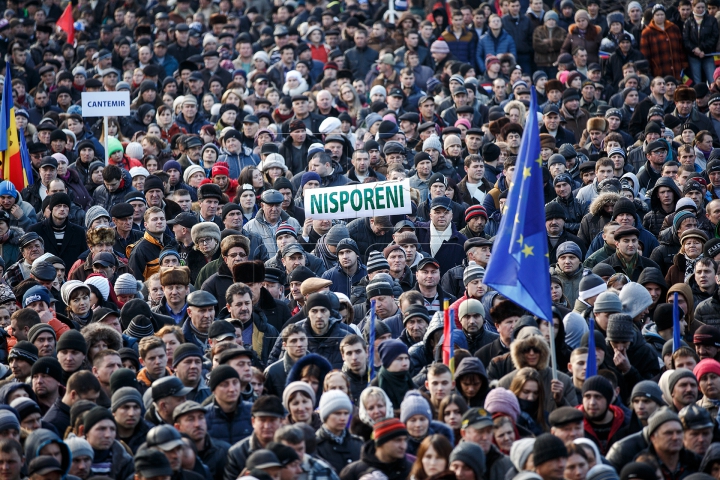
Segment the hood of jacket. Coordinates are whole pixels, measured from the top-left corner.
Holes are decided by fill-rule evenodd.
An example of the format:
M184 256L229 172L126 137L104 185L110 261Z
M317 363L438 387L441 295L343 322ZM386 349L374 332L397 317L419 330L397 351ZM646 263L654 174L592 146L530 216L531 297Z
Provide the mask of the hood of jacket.
M639 182L636 175L634 173L628 172L621 176L621 180L623 179L627 179L631 180L633 187L633 195L635 199L638 195L639 191Z
M142 125L145 123L143 121L145 116L150 111L156 109L153 105L146 103L140 106L136 112L134 118L135 121Z
M688 309L687 317L688 321L687 320L688 328L694 321L694 312L695 308L692 291L691 287L685 283L676 283L668 289L667 297L668 299L671 293L677 292L683 295L686 301Z
M444 326L444 320L441 312L436 312L433 316L423 338L423 343L425 346L427 354L432 354L433 349L437 344L432 347L430 345L430 341L435 333L435 332L443 330Z
M21 388L28 394L29 398L37 402L37 398L35 394L30 385L16 381L3 385L0 389L0 403L7 405L11 402L7 401L8 396L17 390Z
M316 365L320 370L319 385L323 385L326 374L332 370L332 367L328 360L320 355L310 353L303 357L296 362L288 374L287 377L286 385L288 385L292 382L301 380L302 374L302 370L309 365Z
M658 197L659 187L665 187L669 188L674 192L675 196L675 203L682 197L682 195L674 180L669 177L660 177L656 182L652 190L650 198L651 210L661 209L661 205L660 201Z
M667 295L668 288L665 279L662 274L660 270L654 267L648 267L643 269L638 278L637 284L638 283L644 286L644 285L648 283L655 283L661 287L661 296L657 303L664 303L663 299L665 299Z
M467 357L461 361L456 370L454 378L456 383L458 383L461 376L472 374L480 375L484 379L486 386L488 381L486 370L481 360L476 357Z
M709 447L704 456L700 465L700 472L707 473L709 474L712 470L712 465L716 462L720 462L720 443L712 443Z
M511 345L511 358L517 370L524 367L528 367L521 352L528 347L534 347L540 352L538 364L534 368L539 371L543 370L549 366L550 350L548 345L544 338L537 335L532 335L524 339L515 340Z
M62 441L58 435L48 429L40 428L29 434L25 442L25 452L26 460L28 464L35 458L40 455L40 450L47 445L54 442L59 445L63 456L62 461L63 476L67 475L72 461L71 453L68 446Z
M589 212L594 215L599 215L603 216L602 213L603 208L607 205L613 205L620 199L620 195L616 193L609 192L599 194L591 203L589 208Z

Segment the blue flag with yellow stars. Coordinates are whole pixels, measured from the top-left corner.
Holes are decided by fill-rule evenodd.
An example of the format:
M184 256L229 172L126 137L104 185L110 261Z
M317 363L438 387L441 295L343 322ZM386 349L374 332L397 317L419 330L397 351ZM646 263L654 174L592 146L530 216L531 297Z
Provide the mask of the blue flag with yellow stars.
M540 318L552 321L552 305L550 289L549 261L544 209L543 178L540 141L538 124L534 114L537 110L536 88L532 87L529 115L518 154L514 177L507 197L506 210L503 214L484 279L484 283L492 287L507 298L518 304Z

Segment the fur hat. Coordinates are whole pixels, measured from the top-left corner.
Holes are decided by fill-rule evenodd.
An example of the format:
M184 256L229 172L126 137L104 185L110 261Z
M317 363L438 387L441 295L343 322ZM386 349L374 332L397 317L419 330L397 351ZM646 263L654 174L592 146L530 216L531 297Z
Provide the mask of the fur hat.
M114 228L108 227L97 227L90 229L86 232L86 240L88 245L109 244L115 244L116 232Z
M234 247L242 247L248 255L250 252L250 242L248 238L242 235L230 235L223 239L220 245L221 254L226 255L229 250Z
M232 267L233 281L235 282L250 283L263 282L265 277L265 266L262 261L258 260L253 261L248 261L240 263Z
M694 89L684 85L682 85L677 87L674 94L674 99L673 97L674 102L689 101L694 102L696 99L696 93Z
M101 323L92 323L83 328L82 333L87 343L88 351L97 343L100 341L104 341L109 349L116 351L123 347L123 341L121 335L113 328Z
M167 267L161 268L160 275L160 281L162 286L177 285L189 285L190 281L190 269L186 266L179 266L177 267Z
M607 127L607 123L605 119L600 117L593 117L588 120L586 129L589 133L590 130L598 130L604 132Z
M201 222L192 227L191 231L191 235L193 243L197 245L199 238L209 237L215 239L219 244L221 240L221 234L218 225L213 222ZM213 196L208 198L214 198Z
M540 133L541 148L548 148L554 150L552 151L556 151L556 143L555 139L552 135L548 134Z

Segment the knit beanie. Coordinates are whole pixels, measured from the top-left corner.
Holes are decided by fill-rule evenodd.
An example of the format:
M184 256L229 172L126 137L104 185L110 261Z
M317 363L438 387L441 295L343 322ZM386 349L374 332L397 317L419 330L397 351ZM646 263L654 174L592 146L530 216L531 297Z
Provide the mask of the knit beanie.
M100 275L96 275L94 276L88 277L85 281L86 284L95 286L100 292L103 298L103 300L107 301L109 297L110 293L110 286L109 282L107 278Z
M7 409L2 409L0 412L0 432L12 429L17 430L19 433L21 430L20 423L16 415L11 411Z
M37 402L27 397L16 397L10 404L18 413L18 417L21 422L28 416L35 413L41 414L41 410Z
M345 410L349 413L352 413L353 407L351 400L346 393L340 390L330 390L323 393L320 399L318 410L322 421L325 422L330 415L338 411Z
M615 292L606 291L599 295L596 300L593 309L595 312L602 313L618 313L623 311L623 307L619 297Z
M389 270L389 264L387 260L382 253L377 251L370 252L366 266L368 274L373 273L380 270Z
M346 237L341 240L337 243L336 250L336 254L339 254L343 250L349 249L355 252L359 257L361 254L359 248L356 242L352 238Z
M663 424L671 421L675 421L681 423L678 415L667 407L662 407L654 412L648 419L648 425L643 430L643 435L646 441L648 442L653 433Z
M582 316L576 312L570 312L563 320L564 330L565 328L565 341L572 349L579 348L582 337L588 330L588 324Z
M682 379L687 378L691 378L697 381L697 380L693 372L688 369L684 368L677 368L669 375L668 380L668 391L671 396L673 391L676 384Z
M665 402L662 397L662 392L659 386L655 381L645 380L638 383L633 387L630 399L630 401L638 397L649 398L660 406L665 405Z
M453 449L447 463L450 464L454 461L461 461L475 472L475 479L480 479L485 478L485 468L486 463L485 454L483 450L478 444L470 442L461 442Z
M645 287L635 282L630 282L623 287L620 293L619 297L623 307L622 311L634 319L648 308L652 303L652 297Z
M614 468L608 465L598 464L593 467L587 472L586 476L586 480L619 480L618 475Z
M599 375L595 375L585 380L583 384L582 391L583 396L589 391L599 392L606 400L609 405L613 397L613 387L609 380Z
M31 371L31 375L33 376L39 373L48 375L60 383L64 385L62 368L58 360L53 357L43 357L38 359L33 365Z
M57 342L56 349L57 353L63 350L75 350L81 352L86 355L87 353L87 344L85 339L79 331L75 330L68 330L61 335Z
M300 381L294 381L287 385L284 390L282 395L282 399L283 405L286 410L290 410L289 406L290 398L297 392L302 392L311 399L313 405L315 405L316 399L315 393L312 387L308 383Z
M342 240L350 237L349 231L348 231L346 226L341 224L337 224L330 228L330 229L325 235L325 243L329 246L337 247L338 243Z
M616 313L609 316L606 332L606 337L608 341L615 342L630 342L634 339L635 333L635 329L633 325L632 318L628 314Z
M720 362L711 358L707 358L702 360L697 364L693 370L694 375L699 382L702 376L708 373L713 373L716 375L720 376Z
M32 365L38 360L38 350L36 346L32 343L28 341L19 341L11 349L7 359L9 363L13 359L23 360Z
M115 283L114 288L116 295L136 295L142 288L142 284L139 283L132 274L126 273L120 275L117 279Z
M174 370L180 362L185 359L191 357L197 357L203 360L203 353L202 349L198 346L192 343L186 342L176 347L173 353L173 357L172 366Z
M98 205L90 207L87 211L85 215L85 225L86 229L89 229L93 222L99 218L106 217L110 220L110 215L104 207Z
M86 434L98 423L104 420L111 420L115 422L114 418L111 412L106 407L96 406L89 411L85 414L83 424Z
M422 150L424 153L427 149L431 148L436 150L441 153L443 149L442 145L438 136L433 134L428 137L423 143Z
M212 369L209 379L208 384L211 391L212 391L221 383L227 380L235 378L239 380L240 378L238 372L232 367L228 365L220 365Z
M620 472L620 478L623 480L656 480L657 478L655 468L649 464L642 462L633 462L625 465Z
M392 284L382 281L371 281L366 287L366 295L368 300L380 296L394 296L393 288Z
M444 148L446 149L453 145L462 145L462 143L459 137L455 135L448 135L444 140Z
M60 205L65 205L69 208L73 203L69 195L65 193L56 193L48 197L48 206L52 212L55 206Z
M511 391L501 387L496 387L489 392L484 403L484 407L490 414L503 413L512 418L514 422L517 422L517 418L520 413L520 409L518 399Z
M399 420L395 418L390 418L376 423L373 428L373 435L376 447L378 447L395 438L402 436L407 436L408 432L404 424Z
M133 388L129 387L120 388L112 394L111 403L111 410L113 413L119 408L125 404L130 402L134 402L138 404L141 408L144 406L142 396L139 391Z
M653 316L653 320L656 326L656 331L658 332L672 328L673 324L673 304L663 303L656 307Z
M390 339L381 343L378 348L383 367L388 368L397 357L403 354L408 355L408 348L405 343L397 339Z
M466 287L471 282L477 279L483 280L486 272L484 268L471 261L468 265L464 270L463 277L463 282Z
M585 269L583 273L583 277L580 281L579 286L579 297L582 301L599 295L607 290L607 286L600 276L593 274L591 270Z
M573 241L566 241L558 246L556 252L556 256L558 259L564 255L570 254L582 261L583 257L582 252L579 246Z
M565 218L566 214L564 209L559 203L555 202L550 202L544 207L545 217L545 221L548 221L552 219L559 218Z
M133 317L128 326L123 333L138 340L143 338L154 334L154 329L152 323L149 318L143 315L138 315Z
M547 433L536 436L533 451L533 463L537 466L541 465L544 463L560 458L567 458L568 456L567 449L562 440L554 435Z
M301 184L300 188L301 192L302 190L306 184L310 181L316 181L320 183L321 181L321 177L315 172L305 172L301 177Z
M535 438L521 438L512 443L510 451L510 458L517 471L523 471L528 460L534 449Z
M430 423L432 420L432 412L429 404L425 398L416 390L411 390L406 393L400 407L400 421L405 424L412 417L416 415L421 415L426 417Z
M674 232L677 232L683 220L689 218L697 218L693 212L686 210L680 210L673 216L672 223Z
M619 214L624 213L630 214L636 216L637 212L633 201L624 197L619 198L613 208L612 219L615 220Z
M94 452L92 447L86 439L79 437L73 435L69 437L64 440L70 451L73 458L77 458L85 456L92 458L94 458Z

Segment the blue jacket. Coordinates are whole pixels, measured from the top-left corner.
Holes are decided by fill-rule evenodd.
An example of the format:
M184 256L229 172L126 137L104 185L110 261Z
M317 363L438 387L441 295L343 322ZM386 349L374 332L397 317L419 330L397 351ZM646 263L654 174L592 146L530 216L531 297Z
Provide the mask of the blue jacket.
M211 125L206 120L199 111L194 120L190 123L185 119L183 114L181 113L177 116L175 122L180 128L184 128L188 134L199 134L202 127L206 125Z
M76 141L73 152L78 155L77 146L81 141L86 140L90 140L93 144L95 149L95 153L96 157L104 159L105 151L104 147L99 141L93 134L91 131L85 130L82 136L77 136L77 143Z
M356 272L352 278L349 277L341 267L337 265L323 273L321 278L331 280L333 284L330 291L343 293L349 298L351 294L351 287L360 281L367 275L367 268L362 264L358 257L358 267Z
M217 161L223 161L228 163L229 167L229 178L235 179L239 178L240 173L245 166L257 166L259 162L259 158L248 148L244 146L241 146L241 151L237 153L230 153L223 149Z
M503 29L502 29L498 37L494 37L490 31L484 35L480 37L477 52L477 62L478 66L483 74L485 71L485 59L487 55L493 55L497 56L503 53L512 53L517 59L517 53L514 39Z
M231 417L226 414L214 400L205 407L207 412L206 416L208 428L208 433L213 440L220 440L233 445L251 435L253 431L251 420L251 412L252 404L239 399L237 409Z
M191 343L199 347L204 351L208 349L208 344L206 339L204 342L197 338L192 328L190 327L191 323L191 319L187 318L182 326L182 331L186 342Z

